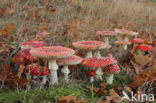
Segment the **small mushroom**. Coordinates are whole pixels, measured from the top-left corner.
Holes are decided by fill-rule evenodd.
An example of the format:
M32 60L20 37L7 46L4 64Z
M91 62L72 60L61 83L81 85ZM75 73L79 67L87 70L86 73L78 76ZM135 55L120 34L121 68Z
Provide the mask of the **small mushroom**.
M30 51L31 54L37 57L48 59L49 63L50 75L50 84L53 84L58 83L58 78L57 74L58 66L56 63L56 59L65 58L73 55L75 51L69 48L58 46L46 46L44 47L34 48L31 50Z
M127 45L130 45L132 43L128 41L129 42L121 41L115 41L115 44L123 45L123 49L126 50L127 50Z
M105 40L106 44L110 45L109 44L109 39L107 39L111 36L116 36L117 35L116 32L112 31L97 31L96 33L97 35L101 35L105 36Z
M47 78L47 77L50 73L50 71L47 67L43 67L40 75L42 78L42 84L46 84Z
M102 67L105 67L109 65L117 63L116 59L111 57L96 58L94 57L92 58L86 58L82 60L81 64L85 66L93 68L97 68L96 71L96 78L102 80L102 74L103 76Z
M90 78L90 79L91 84L94 80L94 76L95 78L96 72L94 70L90 70L88 71L88 75Z
M79 57L74 55L66 58L58 59L57 60L57 64L59 65L63 65L64 66L61 71L62 71L63 75L64 73L65 81L68 82L69 80L69 76L68 75L70 72L68 66L71 65L76 65L80 63L81 63L82 59Z
M106 78L107 83L112 84L114 75L115 73L119 73L120 71L120 69L118 65L117 64L113 64L111 65L110 65L104 68L103 71L105 73L109 74L109 77Z
M93 57L92 52L92 51L96 51L97 57L101 57L100 51L98 50L107 48L107 44L103 42L99 41L77 41L79 42L75 42L71 44L76 48L87 51L87 56L85 57L89 58Z
M136 32L123 29L115 29L115 32L124 36L125 36L124 41L127 42L128 42L128 37L131 36L137 36L139 34Z
M27 66L26 70L29 74L30 72L31 77L32 75L34 79L38 78L36 77L40 75L40 69L38 65L39 64L31 64Z

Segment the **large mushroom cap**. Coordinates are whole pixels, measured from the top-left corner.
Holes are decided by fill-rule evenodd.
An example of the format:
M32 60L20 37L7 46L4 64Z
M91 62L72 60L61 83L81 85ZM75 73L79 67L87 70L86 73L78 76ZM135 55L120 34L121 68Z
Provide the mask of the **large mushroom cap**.
M21 48L24 49L30 49L35 48L42 47L44 43L43 41L25 41L27 42L23 42L21 45Z
M118 63L117 62L117 60L115 58L109 57L98 58L92 57L94 58L86 58L82 60L81 64L88 67L95 67L95 68L108 66L109 65Z
M118 73L120 70L119 66L117 64L113 64L111 65L110 65L102 69L103 72L110 74Z
M152 49L153 49L151 45L142 44L137 46L136 45L135 50L148 51L152 51Z
M34 48L31 50L30 51L31 54L38 57L52 59L63 58L68 57L73 55L75 51L69 48L58 46L46 46L44 47Z
M139 38L137 38L129 40L129 42L136 43L134 44L139 44L144 43L144 40Z
M126 35L135 36L139 34L136 32L131 31L123 29L115 29L115 32L123 35Z
M99 41L77 41L79 42L75 42L71 44L76 48L84 50L89 50L87 51L92 50L90 51L95 50L107 48L107 44L103 42Z
M79 57L74 55L66 58L58 59L57 60L57 64L62 65L75 65L81 63L82 59Z
M124 45L130 45L132 43L128 41L115 41L115 44Z
M112 36L116 36L117 35L116 32L112 31L97 31L96 34L99 35L103 35Z

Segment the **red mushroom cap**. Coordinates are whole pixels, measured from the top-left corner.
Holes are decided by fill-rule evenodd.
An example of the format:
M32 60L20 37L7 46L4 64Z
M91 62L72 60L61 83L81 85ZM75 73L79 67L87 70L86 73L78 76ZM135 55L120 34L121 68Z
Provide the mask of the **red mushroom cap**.
M123 29L115 29L115 32L120 34L127 35L135 36L139 34L136 32L131 31Z
M57 59L57 64L62 65L75 65L81 63L82 59L79 57L75 55L65 58Z
M31 75L39 75L40 73L40 69L38 65L36 64L31 64L27 66L26 70L28 73L29 71Z
M90 76L95 77L96 73L94 70L90 70L89 72L88 70L88 76Z
M115 41L116 44L125 45L130 45L131 43L132 42L126 41L127 42L123 41Z
M86 58L82 60L81 64L88 67L95 67L96 68L101 67L105 67L112 64L116 64L117 62L118 61L114 58L110 57L96 58L95 57L91 58Z
M137 46L136 45L135 50L148 51L152 51L152 49L153 49L151 45L142 44Z
M34 48L30 50L30 53L33 55L38 57L51 59L52 58L56 59L59 58L63 58L71 56L75 53L75 51L69 48L64 47L60 46L46 46L44 47Z
M92 50L90 51L95 50L107 48L107 44L103 42L99 41L77 41L79 42L75 42L71 44L76 48L84 50L87 50L89 51Z
M96 34L99 35L104 35L113 36L117 35L116 32L112 31L97 31Z
M36 57L35 56L31 56L30 51L29 49L23 49L25 50L20 50L16 55L16 56L20 61L24 61L24 59L27 59L31 61L34 59L36 59Z
M26 49L30 49L35 48L42 47L44 43L43 41L25 41L27 42L23 42L21 45L21 48Z
M134 44L139 44L144 43L144 40L139 38L137 38L129 40L129 42L136 43Z
M103 72L110 74L118 73L120 70L119 66L117 64L113 64L111 65L110 65L102 69Z
M46 67L44 67L41 72L40 76L45 76L50 74L50 70Z

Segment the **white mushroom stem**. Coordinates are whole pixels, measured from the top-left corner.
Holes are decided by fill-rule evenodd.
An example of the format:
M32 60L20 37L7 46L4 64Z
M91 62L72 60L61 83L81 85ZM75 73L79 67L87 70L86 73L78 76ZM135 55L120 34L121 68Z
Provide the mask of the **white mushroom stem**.
M90 58L94 56L92 56L92 51L88 51L87 54L86 58Z
M124 39L124 42L128 42L128 38L127 35ZM124 50L127 50L127 45L126 44L122 45L124 46Z
M69 82L69 76L68 76L70 72L68 66L69 65L65 65L61 70L61 71L64 75L66 83L67 82Z
M47 76L43 76L42 79L42 84L46 84Z
M123 46L124 50L127 50L127 45L125 43Z
M103 76L102 68L98 68L96 71L96 79L98 79L102 80L102 74Z
M58 83L58 78L57 74L58 66L56 63L56 59L51 59L53 60L49 60L49 64L50 74L50 84L53 84Z
M94 77L92 75L90 78L90 82L91 84L94 80Z
M101 57L100 50L97 50L94 55L96 57L100 58Z
M113 80L114 74L110 74L106 79L107 83L112 84Z
M37 79L38 76L35 76L34 74L33 79Z
M110 45L109 44L109 39L106 35L105 40L106 44Z
M128 42L128 38L127 35L124 39L125 42Z

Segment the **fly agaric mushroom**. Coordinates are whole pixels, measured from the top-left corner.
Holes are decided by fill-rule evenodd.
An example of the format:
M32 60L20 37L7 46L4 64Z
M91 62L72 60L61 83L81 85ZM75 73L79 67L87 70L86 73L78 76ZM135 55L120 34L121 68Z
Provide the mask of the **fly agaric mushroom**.
M76 48L87 51L87 56L85 57L89 58L94 57L92 55L92 51L96 51L98 53L96 53L98 57L101 57L100 52L100 51L98 50L107 48L107 44L103 42L99 41L77 41L79 42L75 42L71 44Z
M147 51L148 52L152 51L153 47L150 45L142 44L137 46L136 45L135 50L137 50L145 52Z
M139 33L135 32L123 29L115 29L115 32L125 36L124 41L127 42L128 42L128 37L131 36L137 36L138 34Z
M81 63L82 59L79 57L74 55L66 58L58 59L57 62L58 65L63 65L64 66L61 70L64 75L66 83L67 82L69 81L69 76L68 75L70 72L68 66L71 65L76 65L80 63Z
M44 47L34 48L31 50L30 51L31 54L37 57L44 58L48 59L49 63L50 75L50 84L53 84L58 82L58 78L57 74L58 66L56 63L56 59L63 58L65 58L73 55L74 54L74 50L73 50L69 48L58 46L46 46Z
M38 64L31 64L27 66L26 70L29 74L30 72L30 76L31 74L35 80L37 77L37 75L38 77L40 73L40 69L38 65Z
M116 64L112 64L108 66L101 70L104 71L102 72L109 74L110 76L106 78L107 83L108 83L112 84L114 75L115 73L119 73L120 71L120 69L118 65Z
M30 49L35 48L42 47L44 43L43 41L27 41L25 42L24 42L19 46L23 49Z
M81 64L85 66L93 68L97 68L96 73L96 78L102 80L102 74L103 76L102 67L105 67L112 64L116 64L117 62L115 58L109 57L98 58L92 57L94 58L86 58L82 60Z
M42 83L45 84L46 84L46 80L48 75L50 74L50 70L46 67L43 67L41 72L40 76L42 76Z
M16 55L16 56L19 60L23 62L25 60L23 59L28 59L30 61L36 58L35 56L31 56L30 51L30 49L39 47L43 46L43 42L41 41L26 41L28 42L23 42L20 46L22 50L19 51Z
M88 75L90 78L90 79L91 84L94 80L94 76L95 78L96 72L94 70L90 70L88 71Z
M30 61L31 61L36 58L35 56L31 56L30 51L29 49L23 49L25 50L20 50L16 55L17 58L22 62L26 59Z
M128 41L134 44L134 48L136 45L136 44L140 44L144 43L144 40L139 38L135 38Z
M112 31L97 31L96 34L99 35L104 35L105 36L105 40L106 44L109 44L109 40L108 37L112 36L116 36L117 35L116 32Z
M127 50L127 45L130 45L132 43L128 41L127 42L123 41L115 41L115 44L123 45L123 49L126 50Z

